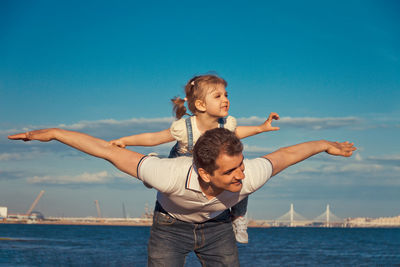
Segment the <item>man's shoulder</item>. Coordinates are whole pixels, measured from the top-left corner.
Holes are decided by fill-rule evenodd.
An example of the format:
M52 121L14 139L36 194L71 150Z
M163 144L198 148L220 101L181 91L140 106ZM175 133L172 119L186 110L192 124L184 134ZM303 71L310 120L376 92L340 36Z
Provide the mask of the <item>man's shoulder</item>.
M272 169L272 164L267 158L263 157L256 157L258 158L246 159L245 157L244 161L245 169L250 169L250 170L262 168Z
M192 163L193 162L193 158L189 156L181 156L172 158L161 156L148 155L143 157L143 160L153 160L157 162L157 161L162 162L166 161L171 162L177 162L184 163L188 162Z
M253 192L257 190L267 182L272 176L273 170L273 166L267 158L263 157L251 159L245 159L244 161L246 178L244 179L243 186L243 192Z
M177 188L179 188L182 183L181 181L185 180L190 169L192 165L192 158L188 157L168 158L160 158L152 156L145 156L142 160L138 166L138 178L156 189L161 192L173 192Z
M246 164L247 163L262 162L269 162L269 161L266 157L262 157L262 156L260 157L253 158L249 159L250 158L244 158L243 162Z
M143 157L142 161L146 162L146 165L152 166L156 165L165 166L176 166L185 167L185 166L189 167L193 164L193 160L192 157L182 156L174 158L166 158L151 156L146 156L144 157Z

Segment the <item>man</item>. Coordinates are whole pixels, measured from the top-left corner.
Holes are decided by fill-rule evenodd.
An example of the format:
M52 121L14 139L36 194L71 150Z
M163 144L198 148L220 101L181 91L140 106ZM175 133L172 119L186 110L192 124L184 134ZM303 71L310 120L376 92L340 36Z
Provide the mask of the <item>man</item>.
M147 156L111 145L107 142L81 133L57 129L45 129L9 136L10 139L27 141L32 140L47 141L56 140L89 154L109 161L122 171L136 177L155 188L158 192L148 249L148 260L149 266L183 266L187 253L194 251L204 266L239 266L238 253L230 219L229 208L264 185L270 178L286 168L316 154L323 152L333 155L349 157L356 149L352 143L344 142L314 141L283 148L262 157L250 160L245 160L242 153L243 147L239 139L231 131L221 128L216 128L205 133L196 143L193 153L193 158L185 157L170 159L162 159Z

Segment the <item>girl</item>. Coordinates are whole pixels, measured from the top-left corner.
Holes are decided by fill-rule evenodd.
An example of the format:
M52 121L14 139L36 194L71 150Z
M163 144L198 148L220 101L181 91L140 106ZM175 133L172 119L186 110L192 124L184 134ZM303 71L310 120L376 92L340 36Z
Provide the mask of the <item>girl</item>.
M223 79L215 75L202 75L193 77L186 85L185 90L186 97L182 99L178 97L171 100L174 105L174 110L177 120L173 122L170 128L159 132L146 133L124 137L110 141L111 144L121 147L132 146L153 146L177 140L177 142L171 151L169 157L190 156L195 142L205 131L219 127L223 127L235 132L239 138L243 138L264 132L279 130L279 127L271 127L272 119L279 120L279 114L272 112L263 124L256 126L236 126L236 119L228 114L230 104L226 90L227 82ZM247 210L247 206L248 198L246 198L231 208L233 219L233 227L237 241L241 243L248 243L247 222L244 216ZM185 115L189 115L186 111L185 102L193 115L186 118L181 118Z

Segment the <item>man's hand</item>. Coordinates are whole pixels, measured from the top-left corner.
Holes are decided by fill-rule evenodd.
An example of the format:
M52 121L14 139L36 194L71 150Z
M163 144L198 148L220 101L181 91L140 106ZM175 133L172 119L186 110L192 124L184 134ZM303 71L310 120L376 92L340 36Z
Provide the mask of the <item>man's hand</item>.
M356 147L354 147L354 143L351 143L347 141L345 142L340 142L342 143L336 142L330 142L328 143L328 147L326 150L327 153L331 155L339 156L350 157L356 149Z
M280 129L279 127L275 127L271 126L272 120L279 120L280 118L278 114L274 112L271 112L267 120L261 125L260 126L261 132L274 131L276 131Z
M26 142L26 141L37 140L43 142L47 142L52 140L56 137L54 137L55 131L57 129L50 128L49 129L45 129L30 131L13 135L8 136L9 139L14 140L22 140Z

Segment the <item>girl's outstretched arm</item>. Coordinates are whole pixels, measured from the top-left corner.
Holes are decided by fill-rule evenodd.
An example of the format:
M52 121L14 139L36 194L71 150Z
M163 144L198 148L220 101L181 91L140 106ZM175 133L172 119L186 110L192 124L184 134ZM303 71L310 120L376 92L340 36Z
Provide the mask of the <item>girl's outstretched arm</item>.
M49 129L45 129L27 132L8 136L9 139L14 140L19 140L28 141L35 140L45 142L56 140L83 152L96 157L104 159L110 162L120 170L137 178L137 166L140 160L144 155L135 152L130 150L124 149L111 145L106 141L83 133L77 132L54 128Z
M271 126L272 120L279 120L279 116L276 112L271 112L268 118L263 124L256 126L238 126L235 131L236 134L238 138L242 139L251 136L264 132L272 131L276 131L280 129L279 127L275 127Z
M175 140L171 134L170 129L166 129L158 132L146 133L145 133L134 135L119 138L119 139L112 140L111 139L110 144L123 148L127 146L154 146L170 142Z

